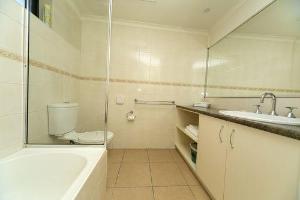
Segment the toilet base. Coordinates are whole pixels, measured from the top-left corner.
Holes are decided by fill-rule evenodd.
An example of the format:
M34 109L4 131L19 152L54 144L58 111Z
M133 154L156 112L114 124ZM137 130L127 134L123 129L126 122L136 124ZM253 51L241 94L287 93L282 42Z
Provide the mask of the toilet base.
M104 131L96 131L90 132L78 133L74 131L67 133L62 136L58 137L58 139L65 140L67 140L74 144L96 144L103 145L104 143ZM114 134L112 132L108 131L107 134L107 143L110 143L113 138Z

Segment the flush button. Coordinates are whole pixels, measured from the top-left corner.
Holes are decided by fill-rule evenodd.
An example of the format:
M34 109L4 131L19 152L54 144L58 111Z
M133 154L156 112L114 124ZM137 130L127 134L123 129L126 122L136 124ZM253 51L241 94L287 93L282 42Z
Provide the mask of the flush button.
M116 104L119 105L123 105L125 100L125 97L122 95L118 95L116 98Z

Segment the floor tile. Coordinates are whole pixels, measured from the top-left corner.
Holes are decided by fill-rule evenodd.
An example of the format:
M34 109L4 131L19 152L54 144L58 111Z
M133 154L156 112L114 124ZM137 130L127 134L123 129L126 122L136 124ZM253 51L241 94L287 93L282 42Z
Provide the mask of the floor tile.
M112 150L108 150L108 161L109 163L113 163L122 162L125 150L111 149Z
M175 162L184 163L186 162L184 160L176 149L172 149L171 151L170 149L170 152Z
M148 154L147 150L126 150L123 158L123 162L149 162L148 155Z
M178 167L175 163L150 163L150 165L152 180L154 186L168 186L183 185L187 185L184 178L181 173Z
M190 186L191 189L193 194L194 194L194 195L196 199L197 200L210 200L209 196L207 194L201 186Z
M195 200L195 198L192 193L189 187L187 186L174 186L172 187L154 187L154 194L155 200Z
M182 174L188 185L200 185L199 181L198 180L195 176L191 170L187 165L186 163L180 163L182 162L178 163L177 164Z
M149 164L147 163L122 163L121 166L116 186L119 187L132 187L147 186L151 186L151 178Z
M120 165L122 164L118 163L108 163L107 176L107 187L113 187L115 185L118 175L119 169L120 171Z
M114 200L154 200L153 195L152 187L140 187L138 188L113 188L113 194Z
M163 150L148 150L148 153L150 162L174 162L174 160L171 154L170 150L165 150L165 149Z

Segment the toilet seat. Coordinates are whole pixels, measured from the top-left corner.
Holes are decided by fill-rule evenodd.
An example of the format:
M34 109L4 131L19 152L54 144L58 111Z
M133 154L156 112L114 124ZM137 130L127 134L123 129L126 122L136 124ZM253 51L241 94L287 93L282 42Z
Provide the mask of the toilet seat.
M104 131L96 131L90 132L78 133L74 131L73 131L63 135L60 139L69 140L79 144L104 144ZM109 143L112 139L114 134L112 132L108 131L107 134L107 142Z

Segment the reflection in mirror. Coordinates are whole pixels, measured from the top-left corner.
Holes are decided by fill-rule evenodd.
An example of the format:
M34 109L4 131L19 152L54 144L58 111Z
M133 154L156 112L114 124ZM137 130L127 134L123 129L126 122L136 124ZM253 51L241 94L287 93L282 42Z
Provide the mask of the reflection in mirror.
M106 82L108 38L108 0L44 0L34 1L30 2L38 8L31 14L30 23L29 56L30 54L28 109L28 144L34 144L103 144L104 133L105 93ZM97 109L91 109L90 105L98 103ZM83 135L83 132L92 133ZM93 139L102 138L101 141Z
M38 18L50 27L52 26L52 14L53 16L52 7L52 0L32 0L31 3L31 12Z
M238 28L222 40L209 49L209 55L208 72L207 83L207 96L210 97L243 97L259 96L266 91L270 91L277 94L277 96L282 96L291 97L300 96L300 0L277 0L272 4L247 22Z

